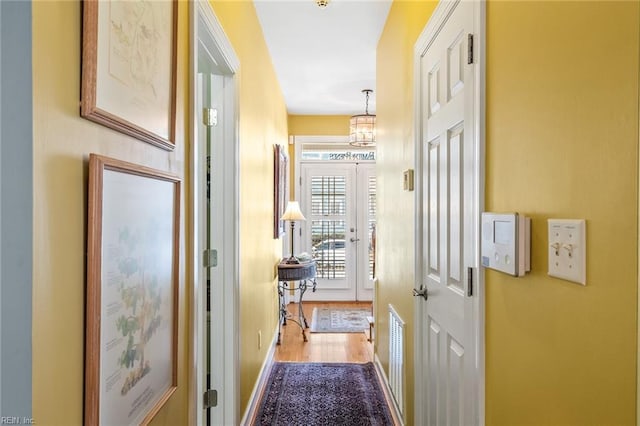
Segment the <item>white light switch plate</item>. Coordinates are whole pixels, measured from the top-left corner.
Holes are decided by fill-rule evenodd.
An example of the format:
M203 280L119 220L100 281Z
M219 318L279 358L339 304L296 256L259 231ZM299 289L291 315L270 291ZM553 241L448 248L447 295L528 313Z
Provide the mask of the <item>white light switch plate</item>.
M562 219L548 219L548 274L552 276L581 284L586 286L586 228L584 220Z

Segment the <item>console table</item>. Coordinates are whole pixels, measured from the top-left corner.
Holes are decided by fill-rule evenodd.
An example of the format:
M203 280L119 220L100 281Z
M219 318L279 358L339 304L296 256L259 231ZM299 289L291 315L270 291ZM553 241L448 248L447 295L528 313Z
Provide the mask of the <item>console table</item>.
M297 264L287 264L285 259L278 264L278 285L279 307L279 324L277 344L281 345L281 327L287 325L287 320L294 321L302 330L303 341L308 342L304 330L309 327L303 311L303 298L304 294L309 287L315 292L316 288L316 268L315 261L302 262ZM285 292L290 290L299 290L300 294L298 306L297 320L288 312L285 300Z

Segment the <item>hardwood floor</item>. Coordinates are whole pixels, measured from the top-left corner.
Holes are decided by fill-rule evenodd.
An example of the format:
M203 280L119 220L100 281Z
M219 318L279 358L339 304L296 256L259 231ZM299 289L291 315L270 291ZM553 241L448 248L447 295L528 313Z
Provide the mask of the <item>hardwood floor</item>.
M274 361L313 362L343 362L364 363L373 361L373 345L367 340L369 332L355 333L311 333L309 329L304 330L309 342L303 342L300 327L294 322L282 327L281 345L276 346ZM304 313L310 327L313 307L371 308L371 303L367 302L303 302ZM293 303L288 305L289 312L297 316L298 305Z

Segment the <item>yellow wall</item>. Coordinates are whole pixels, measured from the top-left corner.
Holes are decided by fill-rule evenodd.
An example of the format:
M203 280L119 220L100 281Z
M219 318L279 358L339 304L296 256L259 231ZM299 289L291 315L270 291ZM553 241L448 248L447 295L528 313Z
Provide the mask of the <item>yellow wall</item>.
M349 122L350 116L346 115L289 115L288 120L289 135L322 136L343 136L349 134Z
M486 273L486 404L488 425L536 424L635 424L637 269L638 77L639 21L638 2L491 2L488 6L487 127L486 208L495 211L518 211L532 216L532 274L518 280L492 271ZM587 222L587 287L547 277L547 218L584 218Z
M490 271L486 275L486 425L538 425L635 424L636 391L637 230L639 2L518 2L490 1L487 7L486 210L519 211L532 217L532 273L521 279ZM412 49L416 37L426 23L433 4L395 1L377 50L379 250L379 312L394 303L402 316L412 322L412 300L408 296L413 280L413 258L406 253L413 245L413 194L402 192L402 171L414 164L412 116ZM547 277L547 218L583 218L587 220L587 287ZM387 324L379 317L377 354L386 365ZM408 369L411 373L413 348L409 348Z
M438 2L426 2L394 1L377 49L377 191L378 209L377 260L378 264L377 275L379 280L377 297L376 352L384 367L388 370L388 304L392 305L407 324L406 333L407 342L406 361L407 395L413 395L414 378L413 345L413 299L410 295L414 282L414 192L403 191L403 170L414 168L413 117L413 45ZM407 398L406 420L408 425L413 425L413 398Z
M81 4L76 2L34 2L33 8L34 114L34 258L39 260L34 262L33 391L33 413L38 424L57 425L82 424L83 407L84 323L87 163L88 154L94 152L174 173L185 178L187 169L188 77L188 4L180 1L177 107L177 136L175 152L169 153L79 117L81 37ZM241 62L239 74L240 208L241 381L241 411L245 407L277 325L275 265L281 256L281 242L272 236L273 199L273 144L287 145L287 117L286 110L252 2L215 2L214 8ZM190 335L187 282L186 198L188 187L185 181L183 188L181 242L179 358L179 388L155 418L153 424L165 425L187 424ZM260 329L263 337L262 349L258 349L257 334Z
M349 132L349 122L350 116L346 115L288 115L288 127L289 135L296 136L348 136ZM295 145L291 144L288 151L290 162L290 199L294 200L298 197L296 193L295 176Z
M241 413L245 408L277 326L276 265L282 254L282 242L273 238L273 144L288 145L286 108L257 17L253 3L246 1L213 1L212 5L240 61L239 81L240 190L240 326ZM262 331L262 348L258 349L258 331Z
M83 423L83 383L85 315L87 185L89 153L97 153L185 176L186 137L187 61L188 38L187 33L187 3L180 2L178 73L177 78L177 131L175 151L170 153L79 117L81 38L81 3L65 1L33 1L33 13L34 217L33 314L33 416L38 425L79 425ZM178 389L155 418L153 424L160 425L187 424L188 391L187 384L189 360L188 323L189 316L186 277L185 195L188 189L185 181L182 187L180 289L179 294Z

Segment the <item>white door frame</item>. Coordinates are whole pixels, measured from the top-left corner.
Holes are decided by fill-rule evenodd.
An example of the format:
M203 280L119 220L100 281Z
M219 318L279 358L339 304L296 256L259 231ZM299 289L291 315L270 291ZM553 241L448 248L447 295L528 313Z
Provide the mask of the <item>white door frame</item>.
M310 145L329 146L333 144L338 148L349 147L349 140L348 136L329 136L307 135L293 135L289 137L289 144L294 145L294 186L294 199L302 202L301 196L302 184L302 163L309 164L326 165L331 164L326 161L303 161L302 156L305 145ZM371 288L367 288L360 276L355 290L357 295L361 284L366 296L373 300L374 294L374 286L375 276L370 283ZM302 240L299 233L294 234L294 243L295 247L302 247ZM314 297L315 294L307 293L306 297L310 300L326 300L321 297ZM366 200L366 194L359 194L356 202L361 204L362 200ZM288 252L289 248L289 238L283 244L283 252ZM364 251L359 246L356 256L359 264L361 255ZM371 164L375 166L376 161L364 160L360 164ZM360 177L357 176L352 185L360 185ZM359 217L362 213L358 211L358 215L355 219L356 223L360 223L361 218ZM361 242L367 239L362 237L363 234L359 234ZM343 162L349 164L353 164L352 160ZM297 293L293 300L297 303ZM358 264L353 268L359 268L362 266ZM342 164L339 160L334 164ZM366 211L366 203L363 204ZM357 147L353 150L359 150Z
M206 270L203 266L207 227L206 208L206 149L201 132L201 112L198 107L198 72L201 65L217 69L224 77L224 112L220 123L223 127L222 158L224 166L218 179L212 183L211 191L221 195L223 201L215 214L225 222L224 230L214 237L216 241L222 241L222 245L217 247L219 260L217 268L212 268L212 275L225 284L216 289L211 301L212 348L211 357L212 388L218 391L218 406L211 409L211 424L239 424L239 331L239 227L238 223L239 209L238 189L239 185L238 118L238 85L236 76L240 63L226 35L207 0L197 0L189 3L191 28L190 35L190 98L191 112L190 135L191 189L188 202L191 209L192 229L188 229L192 254L193 285L190 293L192 314L190 328L193 340L193 355L190 361L190 392L189 424L205 425L206 413L203 407L203 395L206 385L204 374L206 370Z
M416 170L415 191L415 222L416 229L415 256L415 288L421 288L423 273L423 250L422 239L424 234L423 215L423 186L421 177L424 169L422 162L423 156L421 105L422 95L420 58L439 32L457 3L466 0L440 1L416 43L414 50L414 134ZM473 122L475 138L475 150L474 157L478 174L475 178L476 185L473 203L475 207L474 216L480 230L481 213L484 208L485 184L485 98L486 4L484 0L472 0L478 5L474 9L474 64L474 113ZM484 425L485 417L485 304L484 271L478 258L477 276L474 281L473 314L476 353L473 354L477 367L478 400L474 403L480 425ZM422 312L426 305L421 298L415 298L414 307L414 353L415 378L424 377L419 364L415 362L422 356L424 325L421 320ZM426 388L420 380L416 380L414 388L415 424L425 424L426 414L424 404L419 403L426 396ZM479 256L480 250L479 235L475 242L474 252Z

